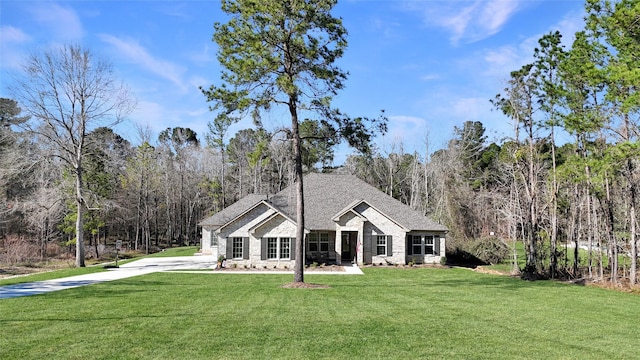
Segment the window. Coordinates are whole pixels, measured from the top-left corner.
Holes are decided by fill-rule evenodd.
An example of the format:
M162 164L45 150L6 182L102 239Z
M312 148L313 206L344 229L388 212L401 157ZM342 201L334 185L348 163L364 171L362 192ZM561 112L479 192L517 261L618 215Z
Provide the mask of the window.
M411 246L410 251L411 251L410 255L437 255L439 246L439 240L438 236L430 235L412 235L410 238L410 242L409 246Z
M329 233L310 233L307 238L308 240L308 252L317 252L319 251L324 252L329 252Z
M277 250L278 243L278 239L276 238L266 238L267 246L267 259L277 259L278 257L278 248Z
M289 238L280 238L280 258L283 259L289 259L290 257L290 249L291 239Z
M380 256L384 256L388 255L387 252L387 236L385 235L377 235L376 246L376 255Z
M210 243L211 247L216 246L218 246L218 236L214 234L213 230L211 233L210 231Z
M423 254L422 249L422 237L418 235L419 236L414 235L413 237L412 235L412 254L417 255L421 255Z
M241 237L234 237L232 240L232 258L236 259L241 258L243 258L243 238Z
M429 235L427 236L425 236L425 249L424 254L427 255L432 255L435 253L434 248L434 237Z
M309 251L312 252L317 252L318 250L318 238L317 233L311 233L309 234L308 235L308 239Z
M329 250L329 238L328 233L320 233L320 251L323 252L328 252Z
M263 244L266 243L266 259L271 260L286 259L290 259L291 238L286 237L280 238L272 237L267 238L263 238ZM264 252L264 246L263 249Z

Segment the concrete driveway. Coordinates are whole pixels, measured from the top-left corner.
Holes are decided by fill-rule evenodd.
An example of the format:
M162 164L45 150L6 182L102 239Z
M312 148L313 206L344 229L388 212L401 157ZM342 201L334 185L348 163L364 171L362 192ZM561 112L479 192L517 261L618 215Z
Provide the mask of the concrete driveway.
M114 268L107 271L64 278L5 286L0 286L0 299L41 294L61 290L98 283L122 279L157 272L181 270L193 270L212 269L216 261L215 257L203 255L199 256L169 257L159 257L145 258L120 265L119 268ZM305 274L342 275L363 275L362 271L355 265L348 266L344 265L342 271L328 272L310 269L305 270ZM273 271L248 270L236 271L229 269L223 271L199 272L203 274L293 274L293 270Z
M117 280L156 272L176 270L205 269L210 268L214 265L216 260L211 256L186 256L182 257L169 257L163 258L159 257L142 259L127 263L122 265L118 268L110 269L108 271L50 280L5 286L0 286L0 299L40 294L103 282Z

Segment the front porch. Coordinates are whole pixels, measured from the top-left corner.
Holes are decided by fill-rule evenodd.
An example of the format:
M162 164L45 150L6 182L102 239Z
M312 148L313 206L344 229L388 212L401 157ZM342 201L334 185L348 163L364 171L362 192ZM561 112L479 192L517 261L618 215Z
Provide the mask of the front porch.
M328 231L324 232L320 231L307 234L305 241L305 259L307 264L334 264L338 265L347 264L362 264L362 260L358 262L358 250L362 246L358 246L360 237L357 231L342 231L342 232ZM337 240L339 235L340 240Z

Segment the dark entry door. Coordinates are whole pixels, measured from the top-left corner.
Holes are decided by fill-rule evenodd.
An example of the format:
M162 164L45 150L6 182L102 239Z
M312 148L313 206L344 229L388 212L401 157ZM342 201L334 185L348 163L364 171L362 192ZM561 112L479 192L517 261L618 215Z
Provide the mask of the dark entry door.
M355 248L357 237L357 233L353 232L342 232L342 248L341 259L345 261L352 261L355 255Z

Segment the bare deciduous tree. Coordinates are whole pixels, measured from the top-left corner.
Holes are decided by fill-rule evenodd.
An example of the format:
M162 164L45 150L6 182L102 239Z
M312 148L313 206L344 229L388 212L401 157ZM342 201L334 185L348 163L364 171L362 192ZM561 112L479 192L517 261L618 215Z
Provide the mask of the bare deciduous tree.
M25 106L26 113L33 119L25 124L25 128L34 135L43 146L47 148L49 156L59 157L68 167L75 179L75 204L77 213L76 226L76 266L84 267L83 217L87 204L84 197L83 170L83 159L86 154L86 143L88 132L100 126L112 126L122 121L133 109L134 103L126 87L116 81L110 63L96 57L88 50L76 45L67 45L32 54L27 57L23 65L24 72L17 77L15 85L12 89L16 99Z

